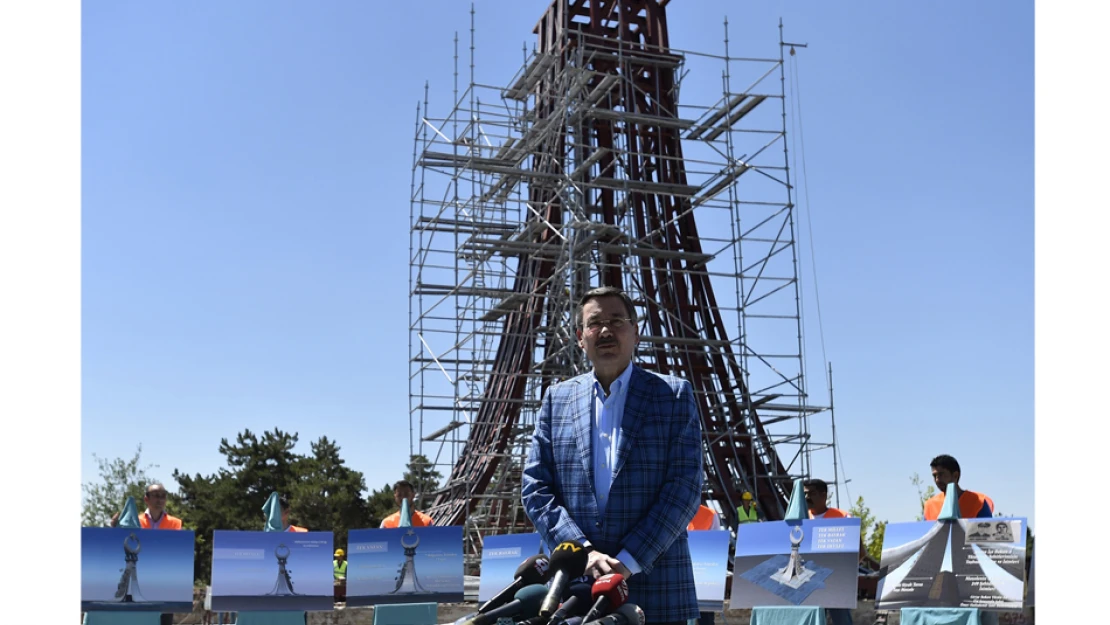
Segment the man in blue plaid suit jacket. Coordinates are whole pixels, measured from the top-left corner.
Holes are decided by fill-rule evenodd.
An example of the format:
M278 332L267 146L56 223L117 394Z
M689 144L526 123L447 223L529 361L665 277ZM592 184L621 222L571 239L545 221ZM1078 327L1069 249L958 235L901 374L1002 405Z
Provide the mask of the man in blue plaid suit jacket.
M595 577L616 571L626 576L630 601L643 609L649 624L682 623L699 615L686 530L700 503L703 477L700 421L689 382L645 371L630 362L639 338L633 304L625 293L606 286L586 293L577 305L578 341L594 367L593 371L550 387L543 400L530 452L523 472L522 499L526 512L549 549L569 539L584 543L590 551L587 572Z

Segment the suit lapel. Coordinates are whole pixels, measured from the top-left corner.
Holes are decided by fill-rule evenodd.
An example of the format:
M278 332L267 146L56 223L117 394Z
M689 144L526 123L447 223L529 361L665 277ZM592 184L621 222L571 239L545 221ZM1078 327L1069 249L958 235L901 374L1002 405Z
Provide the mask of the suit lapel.
M591 489L594 482L594 477L592 467L592 442L591 403L593 396L593 390L590 382L591 376L580 379L575 389L574 402L574 430L576 443L581 463Z
M639 368L632 364L633 367L626 392L625 403L621 423L620 441L617 454L615 470L613 477L615 483L628 457L642 426L642 419L643 413L647 407L642 393L643 383L642 376L647 375Z

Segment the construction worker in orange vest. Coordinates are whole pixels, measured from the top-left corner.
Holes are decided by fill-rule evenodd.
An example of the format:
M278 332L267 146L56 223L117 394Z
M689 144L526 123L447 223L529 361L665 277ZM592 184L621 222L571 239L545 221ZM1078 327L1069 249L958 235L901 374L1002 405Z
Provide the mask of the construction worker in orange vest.
M804 492L810 518L847 518L852 515L838 508L831 508L827 506L828 492L828 488L827 483L820 479L810 479L803 482Z
M959 485L960 473L960 466L957 460L949 455L939 455L932 460L931 465L932 475L939 493L923 503L923 514L925 521L933 521L937 520L942 509L947 489L948 483L955 483L960 518L992 518L994 514L994 504L990 497L984 494L961 489Z
M753 496L750 492L745 491L741 496L742 504L737 508L738 518L738 523L741 524L756 522L760 521Z
M431 517L415 509L413 501L415 496L415 489L411 483L405 480L400 480L394 485L393 490L394 499L399 509L403 500L407 500L411 514L411 523L413 527L431 526L435 524ZM379 527L384 528L395 528L399 527L400 521L400 509L384 519Z
M182 530L182 520L165 512L168 494L163 485L158 483L153 483L148 486L143 498L147 508L139 518L140 526L146 529ZM119 519L118 511L112 518L110 522L110 527L117 527Z

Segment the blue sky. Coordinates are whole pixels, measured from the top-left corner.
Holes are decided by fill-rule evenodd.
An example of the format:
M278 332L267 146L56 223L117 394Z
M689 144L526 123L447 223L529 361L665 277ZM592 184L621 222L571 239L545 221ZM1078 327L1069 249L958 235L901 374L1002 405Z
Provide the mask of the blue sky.
M409 454L407 371L409 182L416 104L429 80L433 113L450 108L453 35L458 30L465 74L470 19L468 2L429 2L416 23L410 9L347 1L319 5L249 1L182 6L127 2L85 5L82 17L82 482L97 478L93 455L129 458L138 443L165 481L175 469L208 474L220 467L219 438L276 427L301 433L301 452L323 434L338 441L349 465L365 473L370 488L398 479ZM932 456L948 452L961 460L964 487L988 493L1006 515L1033 517L1033 4L1027 1L932 4L779 2L741 4L708 0L672 4L668 10L673 47L720 53L723 16L728 15L733 55L777 56L778 18L783 17L788 40L810 44L798 57L805 144L805 194L799 199L812 391L823 387L811 266L817 267L824 349L835 370L837 430L849 493L863 496L879 518L905 522L919 513L911 474L927 477ZM477 2L477 79L495 85L510 80L546 2ZM682 97L696 98L696 89L719 90L719 76L689 77ZM831 462L817 464L831 482Z

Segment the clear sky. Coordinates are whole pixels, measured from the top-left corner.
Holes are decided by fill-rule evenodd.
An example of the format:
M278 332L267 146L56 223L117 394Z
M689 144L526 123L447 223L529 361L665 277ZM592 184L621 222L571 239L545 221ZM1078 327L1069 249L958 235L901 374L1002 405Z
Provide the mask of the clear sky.
M94 457L130 457L137 444L172 490L172 470L208 474L220 467L219 438L276 427L301 434L300 452L323 434L338 441L348 465L365 473L371 489L399 478L409 453L407 374L409 191L416 106L430 80L433 114L446 114L451 97L453 36L457 30L465 84L470 22L469 3L269 2L249 0L230 3L85 3L82 18L82 482L97 478ZM806 170L800 213L811 375L819 379L822 366L811 268L816 265L825 355L835 366L837 430L849 493L863 496L879 518L906 522L919 512L911 474L927 479L932 456L950 452L964 465L962 486L992 495L999 512L1033 518L1033 169L1034 157L1033 2L996 0L971 3L801 2L738 3L721 0L677 0L667 7L673 47L721 53L724 16L728 15L733 55L776 56L780 16L789 41L809 43L798 57ZM546 1L477 1L476 74L480 82L504 85L515 73ZM720 91L719 76L688 76L682 97Z

